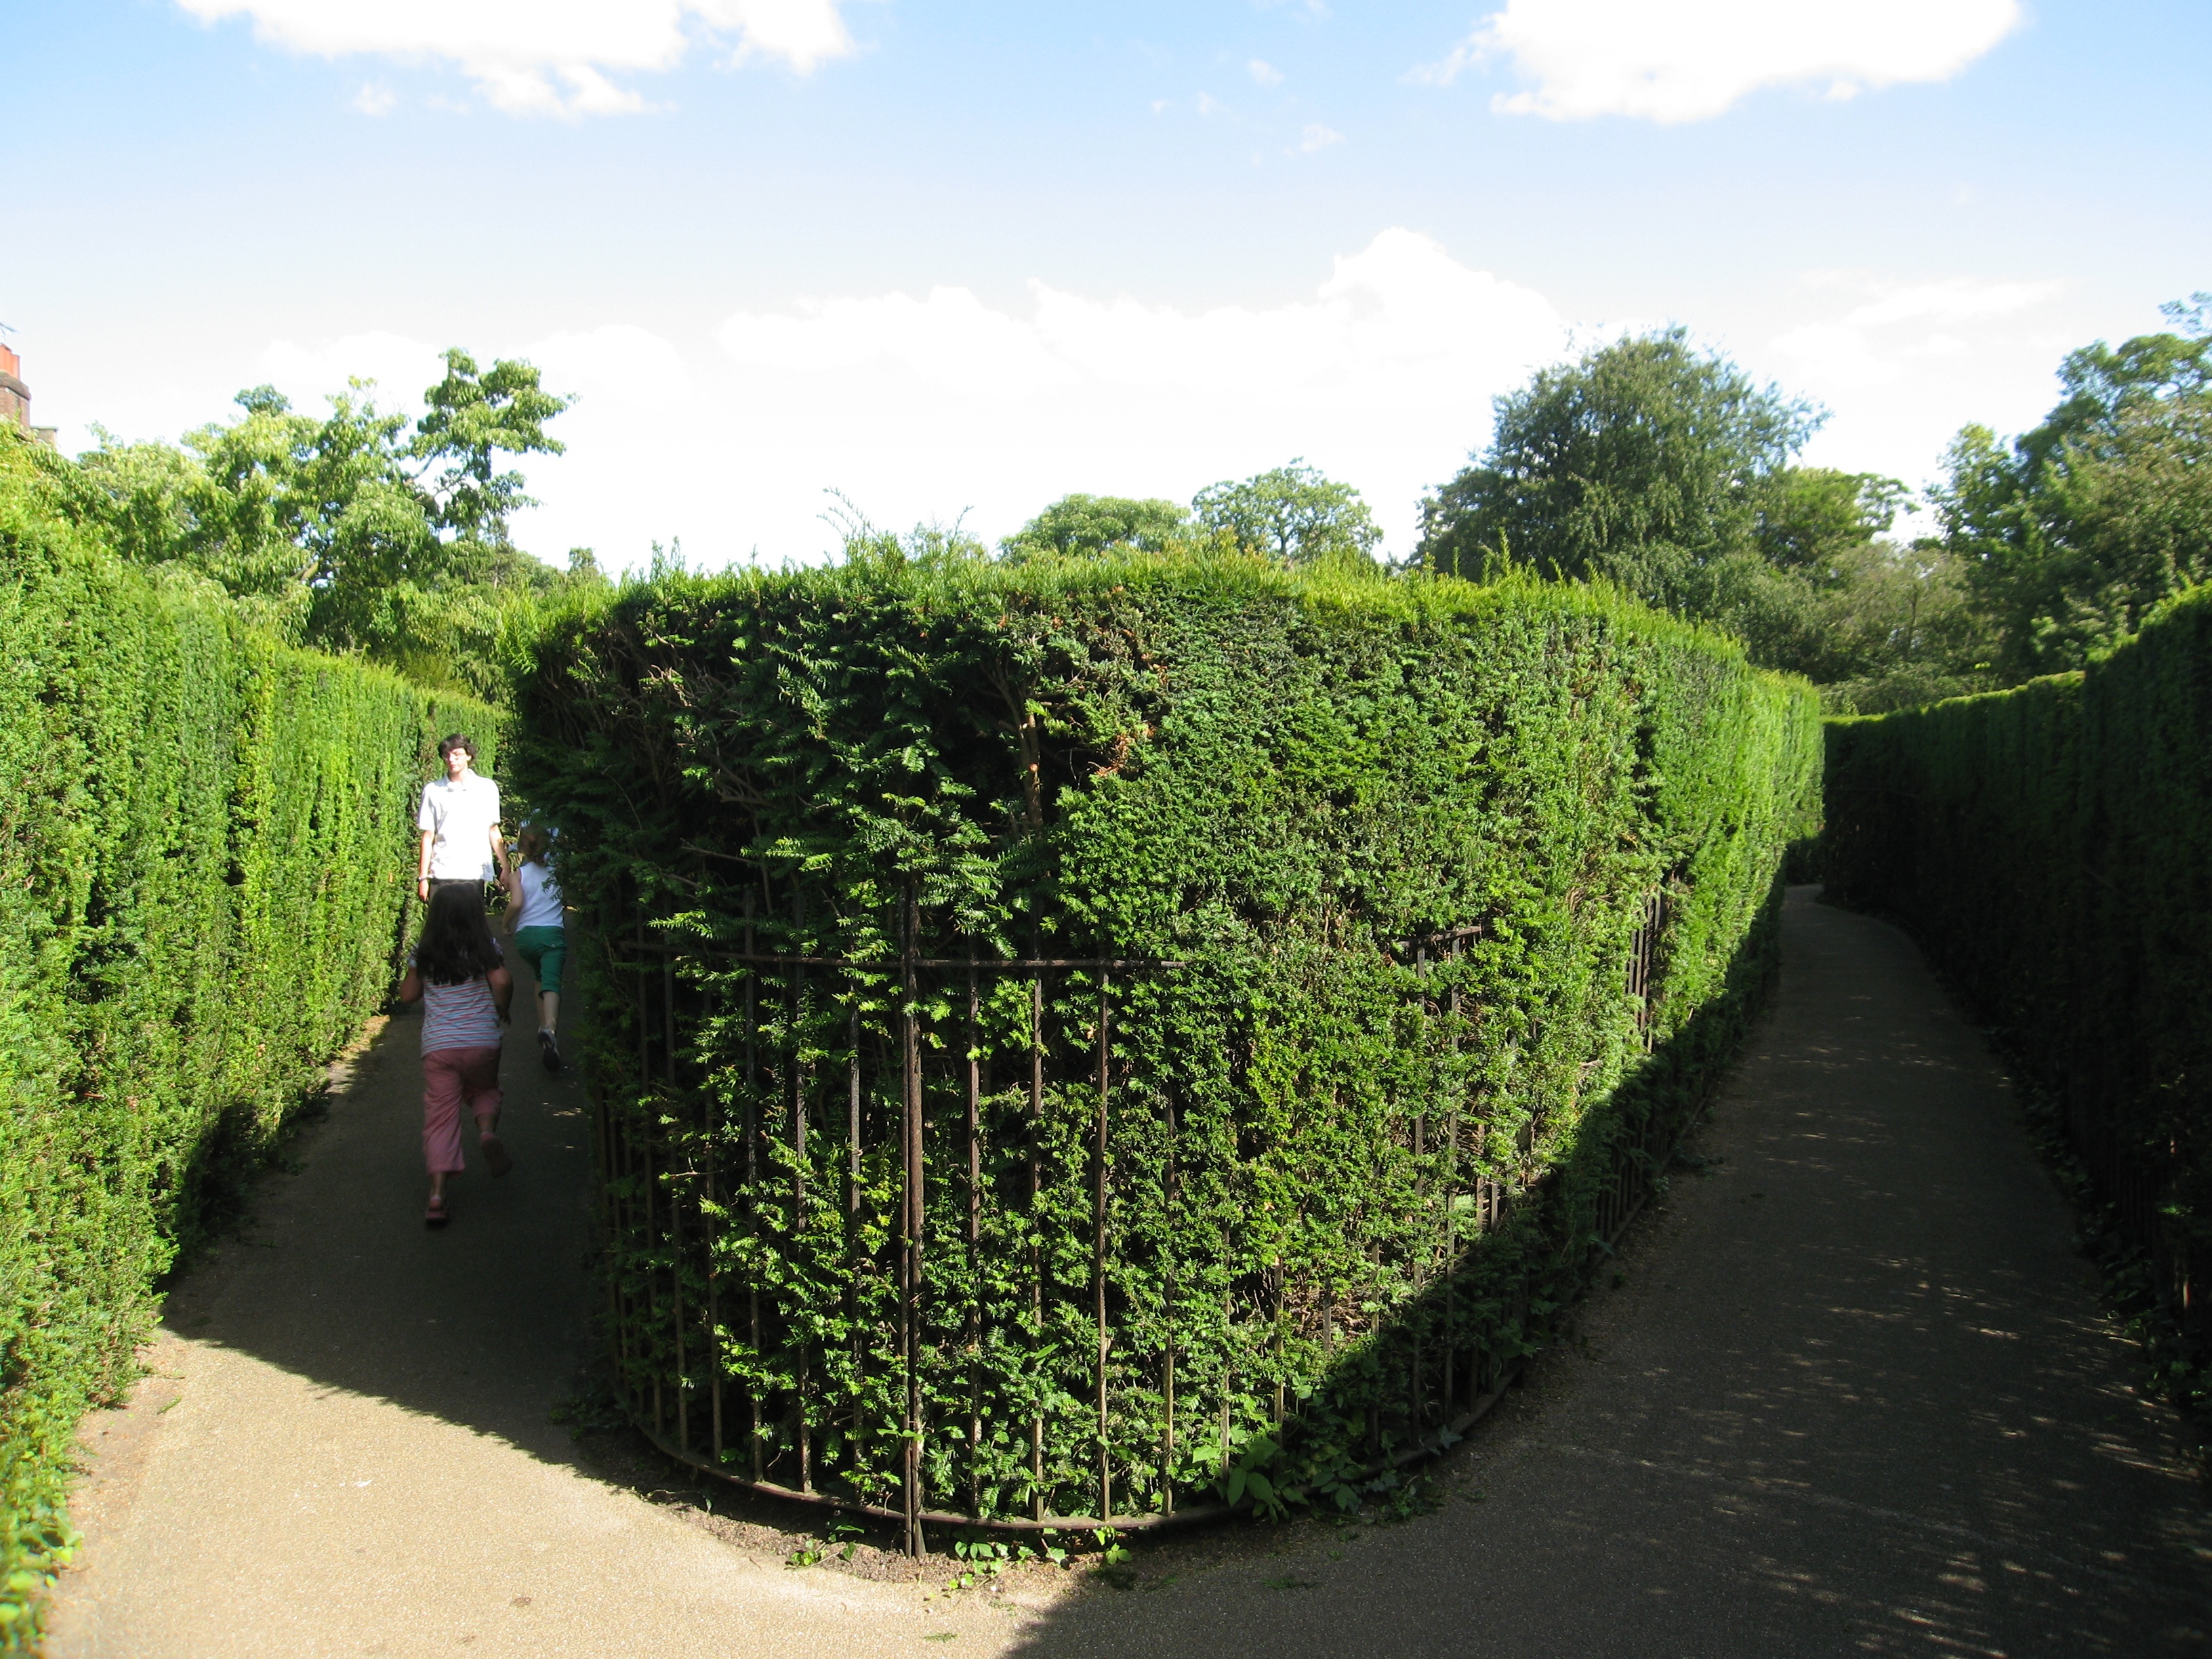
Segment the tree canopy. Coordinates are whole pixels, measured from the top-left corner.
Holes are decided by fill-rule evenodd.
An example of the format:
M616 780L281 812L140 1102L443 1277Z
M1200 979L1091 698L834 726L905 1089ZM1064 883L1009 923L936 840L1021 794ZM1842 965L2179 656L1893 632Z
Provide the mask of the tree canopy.
M1121 548L1156 552L1188 535L1190 515L1170 501L1094 495L1071 493L1048 507L1001 544L1003 556L1014 562L1046 556L1095 556Z
M2040 425L2005 445L1985 426L1967 426L1950 447L1948 482L1936 500L1948 546L1962 558L1974 601L1996 629L1999 669L2008 682L2081 665L2095 653L2132 634L2166 597L2212 577L2212 337L2204 325L2205 295L2165 308L2181 331L2135 337L2116 348L2100 341L2069 355L2059 369L2063 397Z
M1382 537L1357 489L1329 479L1299 459L1242 481L1224 481L1201 489L1193 500L1193 514L1201 529L1225 538L1240 550L1291 566L1310 565L1336 556L1370 560Z
M181 448L161 442L126 444L101 431L100 447L78 459L79 493L84 511L106 526L126 556L143 564L172 567L216 583L256 619L299 643L381 659L425 683L489 693L496 687L498 638L516 599L599 577L586 549L565 576L514 547L509 516L531 502L522 473L502 466L502 457L562 452L544 427L572 401L543 390L534 366L504 359L483 370L465 350L447 352L445 378L426 391L420 420L379 409L370 384L357 381L319 416L301 412L265 385L239 394L240 416L189 433Z
M1573 363L1538 371L1525 386L1497 398L1494 436L1487 451L1424 503L1417 563L1429 569L1478 578L1511 563L1559 579L1606 578L1668 609L1694 608L1699 568L1750 545L1774 482L1823 417L1808 404L1753 381L1725 356L1698 351L1679 326L1598 347Z

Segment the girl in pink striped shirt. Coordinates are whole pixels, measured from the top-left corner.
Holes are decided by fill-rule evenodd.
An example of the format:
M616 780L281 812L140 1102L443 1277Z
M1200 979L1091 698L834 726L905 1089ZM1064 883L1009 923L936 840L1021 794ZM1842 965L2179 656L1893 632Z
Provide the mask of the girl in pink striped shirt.
M425 1222L441 1227L448 1218L443 1188L447 1176L465 1169L459 1125L460 1109L465 1098L477 1124L481 1150L492 1176L504 1175L513 1164L496 1133L501 1097L498 1078L501 1038L513 994L513 981L488 927L480 886L457 884L439 888L431 894L421 939L398 994L402 1001L424 1000L421 1053L425 1082L423 1146L431 1188Z

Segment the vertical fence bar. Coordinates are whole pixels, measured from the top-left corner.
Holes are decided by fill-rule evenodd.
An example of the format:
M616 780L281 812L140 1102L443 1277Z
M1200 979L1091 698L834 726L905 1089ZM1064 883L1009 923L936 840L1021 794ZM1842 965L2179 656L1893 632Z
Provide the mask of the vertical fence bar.
M923 1553L921 1472L921 1300L924 1261L924 1217L922 1093L919 1043L917 945L918 899L910 887L907 896L902 971L903 1008L902 1024L904 1171L902 1323L906 1391L902 1466L906 1553L918 1559Z
M1176 1448L1176 1326L1179 1255L1170 1253L1166 1277L1164 1353L1163 1367L1164 1443L1160 1480L1163 1515L1173 1516L1176 1489L1173 1474ZM1164 1108L1167 1144L1164 1203L1170 1224L1165 1234L1171 1241L1176 1236L1173 1222L1179 1201L1178 1147L1174 1097L1171 1092L1164 1097Z
M793 967L787 1046L792 1090L793 1175L790 1248L795 1256L800 1249L804 1227L806 1169L805 1083L803 1032L805 1012L806 971L803 960ZM800 1492L812 1492L811 1443L810 1428L811 1352L803 1334L797 1342L795 1433ZM802 957L805 952L804 894L794 878L792 898L794 933L793 954Z
M711 1087L705 1091L706 1139L704 1165L705 1211L702 1230L705 1237L708 1336L709 1352L711 1452L714 1468L720 1470L725 1450L723 1406L724 1346L720 1329L719 1293L720 1243L723 1232L718 1182L719 1163L720 1109ZM715 1006L722 1007L721 991L715 991Z
M1097 1333L1097 1400L1101 1522L1111 1525L1112 1510L1109 1425L1109 1347L1106 1259L1110 1053L1111 974L1102 970L1100 986L1097 1116L1094 1191L1093 1285Z
M977 970L971 945L967 971L967 1054L965 1082L968 1205L967 1228L969 1299L965 1335L969 1369L969 1408L968 1431L970 1516L980 1520L982 1510L981 1465L981 1294L978 1287L981 1274L981 1144L980 1116L981 1079L980 1072L980 1003Z
M860 1229L862 1100L860 1011L857 980L848 975L848 988L853 1000L849 1012L848 1111L848 1145L845 1210L848 1274L847 1303L852 1333L854 1377L852 1433L857 1449L864 1429L865 1392L862 1387L865 1346L860 1319Z
M683 1278L682 1194L690 1176L688 1156L680 1161L687 1167L679 1170L678 1147L672 1130L668 1142L668 1234L671 1261L672 1324L675 1343L675 1378L678 1446L688 1454L690 1443L689 1409L690 1395ZM671 1095L672 1116L676 1073L675 1018L674 1014L675 975L672 952L662 956L664 1049L663 1076Z
M639 1054L638 1090L642 1097L650 1089L650 1007L647 966L647 934L641 892L635 902L636 999ZM649 1100L643 1102L647 1114L642 1147L645 1207L643 1241L649 1251L656 1238L655 1191L658 1178L653 1165L651 1121L652 1110ZM652 1364L652 1392L654 1433L665 1433L664 1404L660 1364ZM646 1271L647 1298L646 1318L658 1337L658 1284L649 1261Z
M1042 1038L1043 969L1038 969L1031 981L1030 1051L1030 1125L1027 1176L1030 1224L1032 1236L1030 1252L1032 1322L1037 1336L1042 1334L1043 1259L1040 1242L1041 1160L1040 1149L1043 1122L1043 1054ZM1031 1462L1033 1518L1041 1522L1045 1517L1047 1504L1043 1481L1044 1420L1041 1403L1031 1421Z
M757 1049L757 963L753 960L756 954L755 896L749 885L744 901L744 941L745 958L744 1013L744 1066L741 1092L745 1153L745 1198L744 1210L749 1238L757 1245L760 1230L758 1195L758 1127L756 1100ZM748 1385L750 1457L753 1480L764 1480L763 1420L758 1374L763 1356L763 1328L757 1269L748 1277L749 1337L756 1377Z
M1448 1145L1443 1183L1443 1371L1440 1391L1443 1415L1449 1423L1455 1405L1455 1372L1456 1354L1455 1290L1458 1272L1456 1212L1456 1185L1462 1103L1456 1064L1452 1068L1451 1109L1447 1116ZM1459 1048L1460 991L1456 974L1447 993L1445 1012L1451 1023L1449 1028L1449 1051L1455 1061ZM1463 940L1455 937L1449 946L1455 969L1463 956Z

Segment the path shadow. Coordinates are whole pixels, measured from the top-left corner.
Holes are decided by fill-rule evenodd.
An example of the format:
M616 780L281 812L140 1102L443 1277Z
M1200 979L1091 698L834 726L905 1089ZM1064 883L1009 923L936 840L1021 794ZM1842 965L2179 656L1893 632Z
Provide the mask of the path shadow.
M1800 888L1787 905L1779 999L1698 1144L1711 1173L1677 1175L1674 1194L1636 1231L1622 1262L1631 1282L1588 1310L1577 1346L1547 1358L1508 1420L1451 1456L1439 1511L1349 1543L1311 1527L1281 1533L1282 1554L1178 1577L1164 1557L1146 1562L1137 1592L1079 1596L1034 1627L1017 1650L1040 1655L1515 1654L1761 1658L1849 1653L2142 1656L2212 1652L2212 1534L2201 1488L2175 1457L2173 1419L2136 1397L2136 1357L2100 1315L2094 1273L2072 1249L2069 1218L2032 1154L2001 1074L1975 1033L1948 1008L1908 939L1883 924L1820 907Z
M470 1170L449 1185L453 1219L442 1231L425 1228L418 1011L392 1019L331 1092L325 1113L293 1138L287 1165L259 1182L242 1232L210 1248L170 1291L162 1322L179 1336L234 1348L291 1373L497 1436L544 1459L577 1462L569 1431L550 1419L554 1407L579 1390L589 1353L591 1148L587 1095L575 1072L544 1073L532 1040L535 979L518 967L514 1021L504 1042L502 1137L516 1160L512 1174L490 1179L468 1134Z

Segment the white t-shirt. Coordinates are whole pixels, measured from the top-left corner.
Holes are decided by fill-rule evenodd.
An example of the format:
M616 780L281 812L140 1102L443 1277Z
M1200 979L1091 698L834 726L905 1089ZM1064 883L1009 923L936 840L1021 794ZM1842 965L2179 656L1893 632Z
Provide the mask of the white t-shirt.
M435 880L493 880L498 872L490 850L490 836L501 819L500 799L496 783L466 769L458 783L442 777L424 786L417 818L417 829L434 835L428 873Z
M516 870L522 900L514 922L516 928L541 927L564 927L563 902L558 882L543 863L520 862Z

